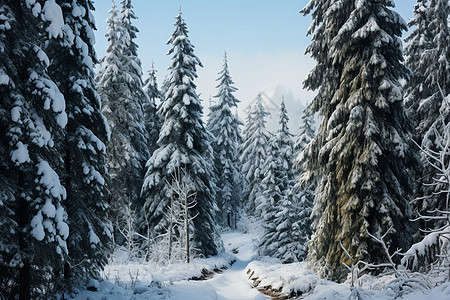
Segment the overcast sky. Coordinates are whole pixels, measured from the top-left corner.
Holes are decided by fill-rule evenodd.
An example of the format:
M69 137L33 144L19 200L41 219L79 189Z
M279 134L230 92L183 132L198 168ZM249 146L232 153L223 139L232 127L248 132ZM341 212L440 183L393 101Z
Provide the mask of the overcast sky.
M300 103L305 104L315 95L302 89L302 82L315 63L305 54L305 49L310 42L310 37L305 34L311 22L310 16L305 17L298 12L307 4L308 0L160 0L133 0L134 11L138 18L134 23L139 30L136 42L139 47L138 53L143 65L144 79L153 61L158 72L158 82L161 83L166 73L170 58L166 54L170 47L165 44L174 29L173 25L180 6L189 31L189 37L195 48L195 52L205 67L198 69L197 92L202 94L203 103L207 108L209 96L216 94L217 77L223 63L223 54L227 50L230 72L238 90L235 94L242 102L240 109L241 117L247 106L256 96L259 91L266 92L276 103L280 102L281 94L290 102L287 106L291 119L298 119ZM106 20L111 4L111 0L95 0L96 38L96 47L98 59L104 56L107 42L104 36L106 28ZM395 10L401 14L407 22L411 16L415 0L397 0ZM116 0L116 6L120 8L120 0Z

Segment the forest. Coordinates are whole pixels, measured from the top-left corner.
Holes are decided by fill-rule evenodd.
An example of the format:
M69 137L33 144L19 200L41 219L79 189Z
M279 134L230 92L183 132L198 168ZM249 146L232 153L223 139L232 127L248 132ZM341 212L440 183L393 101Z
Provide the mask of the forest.
M97 58L95 44L94 0L1 0L0 5L0 239L0 299L267 299L417 299L450 297L450 0L417 0L411 8L415 15L407 22L396 12L394 0L311 0L298 12L313 19L307 33L311 41L305 53L316 61L302 88L316 92L302 113L297 135L288 127L289 115L284 100L279 98L278 126L275 130L266 126L269 113L260 92L242 120L236 111L242 100L235 96L239 86L231 77L233 53L224 53L212 106L206 107L195 83L203 61L196 54L181 7L176 15L172 34L167 41L169 63L167 75L158 86L157 70L153 67L145 74L138 54L136 16L131 0L112 1L105 34L108 44L105 56Z

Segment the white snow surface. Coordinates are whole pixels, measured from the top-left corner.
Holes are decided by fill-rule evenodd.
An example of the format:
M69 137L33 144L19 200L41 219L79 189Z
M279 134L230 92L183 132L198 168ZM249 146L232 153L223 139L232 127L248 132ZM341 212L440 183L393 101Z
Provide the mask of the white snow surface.
M47 0L44 5L42 11L44 19L49 22L49 24L46 29L49 35L49 38L55 38L63 36L62 30L64 23L62 11L60 6L54 2L56 0Z
M302 292L298 299L318 300L327 299L354 299L358 296L362 299L378 299L382 300L395 299L415 300L424 299L450 299L450 283L445 283L428 291L413 289L399 297L395 295L402 283L393 276L374 277L366 275L362 276L357 287L351 289L349 280L341 284L336 283L319 278L306 268L306 263L281 264L277 260L265 257L257 257L254 245L258 238L257 233L247 234L237 232L226 232L221 235L225 246L226 253L218 256L206 259L194 259L190 264L176 263L162 267L156 267L152 264L128 259L128 255L125 250L118 249L113 256L115 258L106 266L103 276L104 280L94 284L98 291L96 292L85 290L73 295L69 299L139 299L221 300L271 299L251 286L253 282L247 273L248 268L253 271L252 279L258 277L261 281L257 287L271 286L280 290L281 294L287 295L293 290ZM237 261L221 274L215 274L212 278L201 281L187 280L191 277L200 277L202 269L212 270L228 264L232 259Z
M196 258L189 265L181 262L162 267L157 267L149 263L126 259L127 253L123 250L116 250L112 260L106 267L103 273L103 280L99 283L97 292L83 290L78 294L72 295L70 299L167 299L200 300L227 299L254 300L267 298L251 286L244 271L246 266L255 256L253 244L253 236L236 232L229 232L221 235L227 252L215 257L204 259ZM201 277L202 269L213 270L223 266L229 267L221 274L215 274L213 278L201 281L187 280L194 277ZM233 248L239 252L235 255L230 254ZM233 260L237 260L230 268L229 263Z

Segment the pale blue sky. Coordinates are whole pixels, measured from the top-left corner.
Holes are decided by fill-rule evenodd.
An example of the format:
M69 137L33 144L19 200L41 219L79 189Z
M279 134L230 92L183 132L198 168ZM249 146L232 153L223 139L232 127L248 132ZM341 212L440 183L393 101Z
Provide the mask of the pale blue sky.
M311 22L310 16L305 17L298 12L307 4L307 0L178 0L132 0L137 19L134 24L138 27L139 31L136 41L139 47L138 53L143 65L144 79L153 61L158 72L158 83L166 75L170 57L166 55L169 48L165 43L173 32L175 17L178 13L180 5L188 27L190 40L194 45L196 54L205 66L197 71L199 78L195 81L198 87L197 92L202 94L204 100L215 95L217 74L221 69L224 50L228 52L230 72L239 90L235 95L242 101L241 108L242 113L250 101L254 99L259 91L264 91L270 95L275 94L274 101L279 102L280 94L288 94L289 101L305 103L312 99L313 93L302 90L302 82L313 66L314 62L304 54L306 46L310 43L310 37L306 37L306 32ZM94 13L97 27L96 38L97 57L104 56L107 43L105 37L107 12L111 6L111 0L95 0L94 4L96 9ZM415 0L397 0L395 9L407 20L411 17ZM116 6L120 8L120 0L116 0ZM292 103L287 108L295 109Z

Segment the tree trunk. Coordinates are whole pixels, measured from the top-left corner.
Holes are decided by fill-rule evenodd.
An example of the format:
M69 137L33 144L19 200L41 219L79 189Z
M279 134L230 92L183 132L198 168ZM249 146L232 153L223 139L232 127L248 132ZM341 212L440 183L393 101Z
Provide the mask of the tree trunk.
M186 262L189 263L190 263L190 254L189 235L189 224L188 205L188 198L186 195L185 200L185 221L186 239Z
M20 251L26 255L27 245L26 236L27 232L23 230L29 223L29 209L28 204L25 198L20 195L22 191L18 191L18 209L17 213L18 217L19 233L19 245ZM31 266L29 261L26 257L23 261L23 265L19 272L19 300L26 300L31 299ZM18 180L19 187L24 187L24 177L23 173L19 169Z
M171 259L172 249L172 240L173 222L173 194L170 199L170 216L168 234L169 242L168 257L169 263Z

